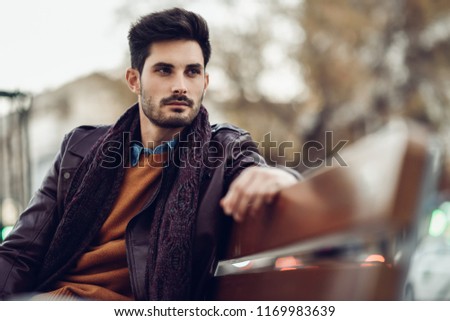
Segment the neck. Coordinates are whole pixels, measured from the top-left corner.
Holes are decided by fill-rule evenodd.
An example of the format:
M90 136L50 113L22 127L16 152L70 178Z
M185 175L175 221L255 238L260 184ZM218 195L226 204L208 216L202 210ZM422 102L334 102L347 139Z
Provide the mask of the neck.
M164 142L172 140L176 135L182 131L184 127L176 128L164 128L157 126L149 121L147 117L140 111L140 115L141 141L144 147L149 148L154 148L160 145Z

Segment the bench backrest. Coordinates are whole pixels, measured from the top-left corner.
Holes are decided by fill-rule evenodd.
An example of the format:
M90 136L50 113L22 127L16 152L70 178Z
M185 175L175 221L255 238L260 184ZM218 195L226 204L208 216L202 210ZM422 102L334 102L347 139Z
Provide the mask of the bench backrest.
M259 215L233 227L228 253L217 265L215 299L222 300L394 300L401 299L403 283L408 267L419 211L425 196L423 186L434 179L430 164L429 135L419 128L408 126L404 121L394 121L378 132L349 145L340 155L348 166L343 166L335 162L332 166L322 168L313 172L301 182L281 192L275 204Z

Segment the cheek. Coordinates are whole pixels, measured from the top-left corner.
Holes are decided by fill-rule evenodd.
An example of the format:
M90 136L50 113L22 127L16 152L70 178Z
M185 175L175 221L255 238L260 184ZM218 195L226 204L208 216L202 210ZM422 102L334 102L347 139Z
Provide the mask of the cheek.
M193 88L193 93L198 96L202 96L205 90L204 83L203 81L198 81L200 82L195 83L192 88Z
M153 97L154 96L160 96L164 95L167 91L168 90L168 86L165 81L164 81L160 79L146 79L146 81L142 83L143 87L143 88L147 93L151 93Z

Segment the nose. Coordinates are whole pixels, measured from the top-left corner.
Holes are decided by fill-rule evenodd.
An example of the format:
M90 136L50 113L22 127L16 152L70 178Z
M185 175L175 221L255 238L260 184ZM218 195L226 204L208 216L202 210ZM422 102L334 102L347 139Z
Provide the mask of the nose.
M172 92L173 94L182 95L186 95L187 93L187 88L183 75L179 75L181 76L176 77L172 86Z

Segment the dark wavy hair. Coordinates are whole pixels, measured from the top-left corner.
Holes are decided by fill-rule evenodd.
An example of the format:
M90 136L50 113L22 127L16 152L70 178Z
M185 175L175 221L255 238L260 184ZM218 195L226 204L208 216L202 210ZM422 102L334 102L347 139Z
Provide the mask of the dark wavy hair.
M209 39L209 31L207 23L201 16L193 12L180 8L174 8L153 13L142 17L135 23L131 27L128 34L128 39L131 58L131 67L137 69L141 74L146 59L150 53L150 47L154 42L172 40L194 40L200 45L203 55L205 68L210 58L211 52L211 47Z

